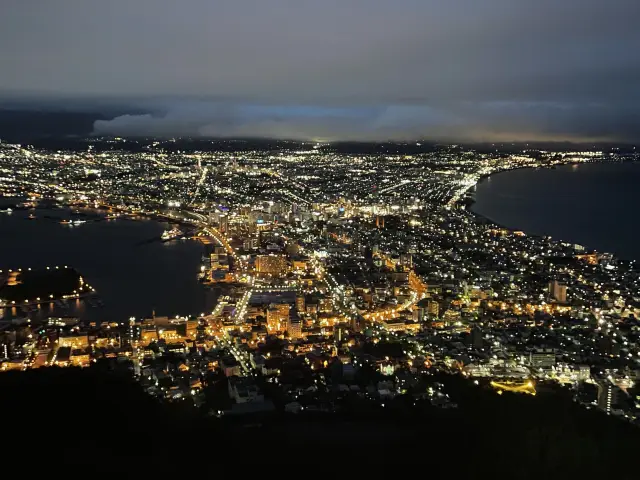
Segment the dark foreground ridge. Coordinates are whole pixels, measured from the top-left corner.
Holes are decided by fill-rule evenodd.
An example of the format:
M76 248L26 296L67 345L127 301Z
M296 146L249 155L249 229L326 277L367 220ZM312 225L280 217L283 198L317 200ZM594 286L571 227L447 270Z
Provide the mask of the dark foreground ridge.
M242 469L270 465L279 469L334 469L359 472L422 472L421 476L439 472L449 478L538 478L595 478L606 475L619 479L638 478L635 452L640 442L640 432L632 426L594 411L585 410L560 393L542 394L535 398L510 394L499 396L476 387L455 376L443 377L460 408L445 410L426 407L414 408L410 396L397 396L383 413L362 412L356 408L346 413L255 416L217 419L193 408L162 404L145 394L127 372L110 371L100 364L86 369L52 368L0 374L0 406L5 422L3 451L8 459L10 455L53 455L58 469L86 466L105 472L112 470L127 478L137 472L165 474L172 468L195 474L207 473L220 468Z

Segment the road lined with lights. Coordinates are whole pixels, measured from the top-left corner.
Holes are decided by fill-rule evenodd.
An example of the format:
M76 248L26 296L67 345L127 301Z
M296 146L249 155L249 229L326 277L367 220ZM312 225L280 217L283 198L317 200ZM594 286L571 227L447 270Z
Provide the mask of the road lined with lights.
M193 195L191 200L188 205L192 205L195 201L199 194L201 187L205 181L208 173L208 166L206 166L202 169L202 173L201 176L196 185L196 188Z

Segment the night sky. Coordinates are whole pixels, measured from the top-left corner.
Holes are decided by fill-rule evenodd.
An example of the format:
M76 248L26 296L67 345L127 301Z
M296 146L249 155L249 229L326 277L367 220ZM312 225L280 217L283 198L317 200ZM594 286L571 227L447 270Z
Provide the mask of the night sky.
M2 0L0 10L0 107L18 109L38 108L101 112L104 119L94 121L95 134L142 135L260 136L282 138L333 140L407 140L411 139L493 141L559 140L580 141L636 141L640 135L640 0L228 0Z

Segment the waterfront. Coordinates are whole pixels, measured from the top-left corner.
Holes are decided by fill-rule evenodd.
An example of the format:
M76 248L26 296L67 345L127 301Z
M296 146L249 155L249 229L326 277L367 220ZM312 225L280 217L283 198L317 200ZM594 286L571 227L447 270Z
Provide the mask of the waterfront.
M30 370L52 365L130 369L143 391L160 401L192 406L215 417L252 413L381 411L442 408L455 409L461 384L489 392L540 395L542 404L554 392L630 422L640 423L640 412L634 400L640 393L634 373L640 368L639 303L640 272L630 262L614 261L607 255L581 255L577 246L488 226L486 221L465 209L467 189L489 174L507 170L525 177L510 195L519 196L531 186L534 195L549 200L543 215L574 216L570 201L591 212L571 186L560 182L554 190L548 186L558 175L591 172L589 162L640 159L637 155L579 152L481 153L448 148L414 157L347 154L281 151L183 154L165 155L162 145L115 150L104 156L85 151L69 152L61 169L58 152L0 145L0 167L12 176L0 186L0 193L22 197L12 216L22 237L9 243L11 230L0 225L6 259L14 252L28 262L69 261L102 296L110 308L126 296L122 311L99 319L125 319L134 314L138 320L123 324L80 324L62 319L31 329L19 321L2 323L0 370ZM226 292L215 308L199 306L186 295L207 292L196 284L203 246L177 239L163 245L158 239L162 228L152 221L131 221L140 215L183 220L179 230L200 229L222 246L212 253L201 277ZM121 217L113 222L54 209L51 200L75 206L98 205ZM615 182L599 169L587 181L588 193L599 191L602 182ZM171 251L186 246L195 248L190 266ZM207 312L197 319L167 320L163 315ZM50 244L70 251L68 258L51 251ZM53 210L24 210L36 202ZM458 385L439 381L453 372ZM550 177L536 185L530 174ZM604 169L633 168L619 162ZM106 280L118 290L107 296ZM99 178L87 179L87 171L100 173ZM29 278L11 278L12 287ZM183 292L185 281L196 287ZM159 316L148 319L153 307ZM621 203L632 206L633 196Z
M640 259L640 245L637 241L640 228L637 223L639 219L637 186L640 181L640 163L610 162L560 166L554 169L521 169L504 172L484 179L476 186L476 203L472 206L473 211L509 228L525 231L530 234L549 235L555 239L578 244L601 251L613 253L624 259Z
M33 211L37 219L28 220L29 210L16 210L11 214L0 213L0 269L37 268L59 265L67 265L75 267L95 289L103 307L91 307L86 301L74 301L66 308L42 306L32 308L32 315L78 316L83 319L97 321L124 321L131 317L150 316L153 310L159 315L198 314L213 308L217 299L216 291L206 289L196 280L205 246L192 240L176 240L168 242L148 241L159 237L168 224L147 220L119 219L85 223L77 226L62 225L53 218L69 219L69 212L61 209ZM23 316L23 311L6 309L4 315Z

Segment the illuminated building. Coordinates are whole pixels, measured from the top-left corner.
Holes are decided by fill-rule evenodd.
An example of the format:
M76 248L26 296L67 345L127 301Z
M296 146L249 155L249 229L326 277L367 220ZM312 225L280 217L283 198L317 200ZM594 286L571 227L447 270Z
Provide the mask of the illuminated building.
M459 311L453 309L449 309L444 312L443 319L443 321L447 327L455 324L456 322L460 321L461 316Z
M210 256L210 263L212 269L225 270L229 270L229 259L227 253L218 254L220 253L212 253Z
M306 259L299 258L295 258L292 260L292 264L293 270L298 271L303 271L307 270L308 266L308 260Z
M586 381L590 379L591 377L590 367L587 365L578 365L577 368L577 377L579 381Z
M567 288L566 284L564 284L556 280L549 283L549 293L551 298L556 301L560 303L566 303L567 299Z
M110 347L119 346L119 342L117 338L105 337L97 337L93 342L93 346L96 348L106 348Z
M85 367L90 365L91 360L90 355L88 350L76 349L78 350L72 350L70 360L71 365L76 366Z
M318 299L319 311L323 313L328 313L332 311L333 311L333 301L331 297L322 296Z
M439 302L438 302L434 300L429 300L427 310L429 315L433 317L438 317L439 315Z
M245 250L249 250L255 248L257 248L259 244L258 238L256 237L252 237L250 238L244 239L243 243L243 247Z
M163 328L158 330L158 334L159 338L164 340L168 343L176 343L185 340L185 336L178 332L178 328L174 326L175 327Z
M276 275L280 275L286 272L288 265L287 259L281 255L261 255L256 258L255 266L256 264L256 271L260 273Z
M187 320L186 323L186 336L191 339L195 339L197 335L197 329L199 322L196 320Z
M385 329L391 331L402 331L406 330L405 320L398 318L396 319L392 319L384 320L382 323Z
M336 343L341 343L345 338L348 332L348 331L344 325L336 325L334 329L334 339Z
M305 305L306 313L311 316L315 318L317 316L318 310L318 304L312 301L313 302L310 302Z
M401 266L408 268L412 268L413 264L412 259L412 255L409 253L404 253L406 254L401 254L400 257L399 262Z
M419 332L421 327L419 323L417 322L409 321L405 321L405 331L415 333Z
M417 303L413 312L413 320L420 322L427 321L429 299L423 299Z
M538 368L550 368L556 365L556 356L553 351L549 352L541 351L543 352L531 352L529 359L531 366Z
M79 334L75 335L71 334L69 335L61 336L58 340L58 347L83 348L87 348L89 345L88 334Z
M305 299L304 295L298 295L297 294L295 303L296 307L297 312L305 312Z
M145 327L141 332L140 336L140 340L143 345L148 345L149 343L154 342L158 340L158 335L157 331L155 327Z
M167 343L166 345L166 349L168 352L177 353L186 353L186 345L182 342L175 342L173 343Z
M220 231L224 233L228 232L229 226L229 220L227 215L221 215L219 219L219 223Z
M267 328L270 333L283 332L286 328L288 321L290 310L290 304L271 304L267 312Z
M302 323L300 318L295 311L291 310L289 314L287 324L287 331L289 334L289 338L294 339L299 339L302 335Z
M0 366L1 371L18 370L23 370L25 366L23 361L22 359L18 359L16 360L11 360L3 362Z

